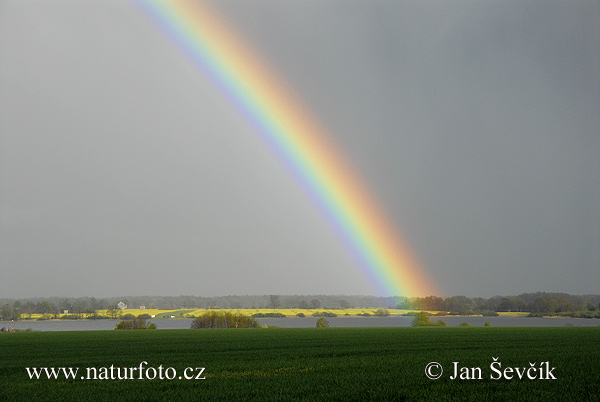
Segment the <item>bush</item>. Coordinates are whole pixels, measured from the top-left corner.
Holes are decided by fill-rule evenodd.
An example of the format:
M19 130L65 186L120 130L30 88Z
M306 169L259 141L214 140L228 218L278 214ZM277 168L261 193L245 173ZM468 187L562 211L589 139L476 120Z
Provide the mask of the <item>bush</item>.
M429 314L425 312L421 311L423 312L416 313L411 323L413 327L414 326L445 326L447 325L445 321L441 320L437 320L436 322L432 322L429 318Z
M421 312L415 314L415 315L411 323L412 326L432 326L433 324L430 320L428 314L425 312L421 311Z
M97 314L96 312L92 314L91 314L86 317L86 319L92 320L103 319L109 319L109 317L108 316Z
M133 329L133 321L129 320L125 321L122 321L116 324L116 325L114 329L117 330L129 330Z
M499 316L499 315L496 311L490 310L482 310L481 312L482 316Z
M192 329L212 328L259 328L260 326L255 318L241 313L234 313L227 311L222 312L214 311L209 311L202 314L193 320L191 326Z
M332 312L324 311L320 311L322 312L313 312L312 316L317 317L337 317L337 314L336 314Z
M589 318L587 319L596 318L600 318L600 312L582 311L575 312L565 312L553 313L535 312L531 312L527 317L544 317L550 315L555 316L575 318Z
M595 318L600 318L600 312L588 311L578 311L580 312L575 312L568 314L567 315L567 316L575 318L586 318L590 319Z
M270 312L272 313L256 313L252 315L252 317L257 318L286 318L286 315L282 313L274 312Z
M485 322L484 326L488 327L491 326L490 322Z
M304 318L305 316L305 314L301 312L295 315L298 317Z
M529 317L544 317L544 314L540 312L531 312L526 316Z
M126 330L147 329L156 329L156 324L152 323L147 324L145 319L134 318L133 320L124 320L120 322L115 326L115 330Z
M468 327L472 326L472 325L465 322L463 322L459 324L459 326L464 327Z
M317 328L329 327L329 322L323 317L322 317L317 320L316 325Z
M136 318L134 314L128 313L129 314L125 314L119 317L122 320L132 320ZM138 316L137 318L139 318Z
M83 317L82 315L78 314L66 314L61 316L61 319L71 320L75 320L82 319Z
M371 315L371 314L367 312L362 312L364 313L358 313L357 316L359 316L370 317Z
M384 308L379 308L381 309L377 309L374 313L375 316L384 317L388 316L390 315L389 310L388 310Z
M151 315L146 313L142 313L137 316L138 319L150 319L151 317Z

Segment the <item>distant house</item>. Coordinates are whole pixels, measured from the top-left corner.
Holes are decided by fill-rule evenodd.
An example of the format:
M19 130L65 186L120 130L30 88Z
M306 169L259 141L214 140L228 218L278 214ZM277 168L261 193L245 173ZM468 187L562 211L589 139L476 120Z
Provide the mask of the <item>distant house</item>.
M127 305L123 302L122 301L117 304L117 307L122 310L127 309Z
M145 305L143 304L141 304L139 308L140 309L146 309Z

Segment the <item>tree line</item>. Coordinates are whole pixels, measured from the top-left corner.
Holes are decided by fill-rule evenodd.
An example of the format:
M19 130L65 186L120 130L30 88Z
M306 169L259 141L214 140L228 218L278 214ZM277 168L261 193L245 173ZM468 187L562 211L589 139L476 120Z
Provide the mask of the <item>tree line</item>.
M593 312L596 316L600 309L600 295L573 295L561 293L537 292L535 293L524 293L517 296L496 296L489 298L469 298L465 296L454 296L446 298L434 296L411 298L407 299L399 308L438 311L444 311L454 314L466 315L505 312L528 312L535 315L583 312Z
M264 308L283 309L287 308L300 309L394 308L419 310L440 311L463 315L499 312L529 312L535 315L559 313L590 312L600 315L600 295L572 295L563 293L536 292L538 293L524 293L517 296L494 296L490 298L454 296L444 298L438 296L416 297L403 297L399 296L387 297L344 295L260 295L206 297L196 296L132 296L97 299L93 297L61 298L0 299L0 320L15 320L31 314L45 314L52 315L63 314L66 309L71 316L95 314L99 310L107 310L113 314L116 310L116 304L122 301L130 308L137 308L144 303L146 308L167 309L257 309Z

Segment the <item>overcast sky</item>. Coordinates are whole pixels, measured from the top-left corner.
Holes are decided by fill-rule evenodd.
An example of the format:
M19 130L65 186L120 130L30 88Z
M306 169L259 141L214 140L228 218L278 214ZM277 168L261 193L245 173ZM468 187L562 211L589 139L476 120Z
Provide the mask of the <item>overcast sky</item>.
M220 1L216 8L290 86L351 162L444 295L490 296L540 291L600 294L600 3L596 1ZM199 70L137 5L123 1L0 1L0 297L63 296L285 294L375 294L375 288L312 201L203 72Z

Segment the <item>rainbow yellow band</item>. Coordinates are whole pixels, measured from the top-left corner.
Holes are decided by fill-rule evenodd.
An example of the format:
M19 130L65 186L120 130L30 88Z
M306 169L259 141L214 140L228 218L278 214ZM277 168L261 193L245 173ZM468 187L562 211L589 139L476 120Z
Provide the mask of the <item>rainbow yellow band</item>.
M292 94L249 46L243 42L217 13L204 3L188 0L141 0L137 3L174 39L203 73L210 75L217 85L254 126L258 134L266 141L309 192L319 207L323 210L336 231L350 248L368 276L383 295L420 296L435 294L435 287L404 241L395 230L374 198L322 129Z

